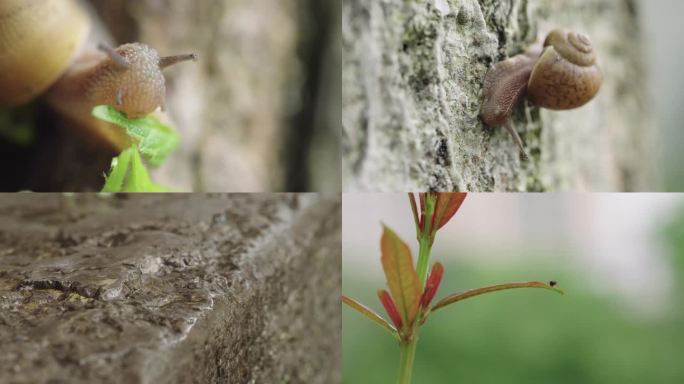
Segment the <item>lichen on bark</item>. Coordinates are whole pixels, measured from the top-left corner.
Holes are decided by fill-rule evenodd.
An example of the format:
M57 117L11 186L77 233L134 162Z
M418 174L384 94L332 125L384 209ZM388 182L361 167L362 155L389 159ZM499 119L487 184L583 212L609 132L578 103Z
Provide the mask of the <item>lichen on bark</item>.
M396 191L401 190L537 191L556 190L624 190L645 189L653 180L650 131L642 128L649 123L641 80L631 83L627 81L644 73L639 55L640 37L633 5L629 0L558 1L540 0L477 1L473 0L432 0L423 2L346 0L343 5L343 182L346 190ZM595 100L580 109L568 112L549 112L523 103L514 113L514 126L524 140L531 159L524 163L505 129L484 127L478 116L481 108L483 78L492 64L520 52L537 38L538 31L552 27L564 27L582 30L590 35L607 70L603 88Z

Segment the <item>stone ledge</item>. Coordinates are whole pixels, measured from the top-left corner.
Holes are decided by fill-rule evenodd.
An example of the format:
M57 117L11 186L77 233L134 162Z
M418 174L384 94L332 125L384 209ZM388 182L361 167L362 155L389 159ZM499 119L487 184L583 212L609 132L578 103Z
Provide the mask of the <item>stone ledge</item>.
M94 195L0 195L0 338L4 347L0 353L0 382L22 383L217 382L225 383L272 382L340 383L340 199L306 195L239 195L122 195L105 198Z

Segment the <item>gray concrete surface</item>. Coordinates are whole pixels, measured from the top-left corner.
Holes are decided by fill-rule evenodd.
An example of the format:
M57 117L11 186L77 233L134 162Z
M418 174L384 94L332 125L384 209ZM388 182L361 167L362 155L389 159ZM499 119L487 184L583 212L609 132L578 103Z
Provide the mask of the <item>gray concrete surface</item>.
M314 195L124 195L105 197L94 195L14 195L0 195L0 383L340 383L340 200Z

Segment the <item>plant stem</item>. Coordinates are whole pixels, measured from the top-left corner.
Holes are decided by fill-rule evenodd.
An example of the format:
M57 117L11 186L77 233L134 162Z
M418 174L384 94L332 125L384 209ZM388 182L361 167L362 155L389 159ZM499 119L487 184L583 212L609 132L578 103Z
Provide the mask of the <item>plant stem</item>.
M400 384L411 384L411 379L417 343L418 338L416 334L414 334L410 341L401 343L401 356L399 372L397 383Z
M417 265L417 272L421 285L421 289L424 288L427 277L431 244L430 234L431 234L432 217L434 213L435 204L436 202L435 197L431 194L427 194L425 198L425 221L423 231L419 237L419 255Z
M417 265L417 273L421 284L421 288L424 288L427 277L428 268L429 264L429 259L431 247L430 242L429 236L421 236L419 243L419 253Z
M401 343L401 351L400 370L398 380L398 384L410 384L418 337L419 326L418 321L415 321L411 334L412 334L410 341ZM430 252L431 247L430 242L429 235L422 235L419 241L419 254L417 271L422 289L424 288L427 276Z
M400 369L397 384L410 384L412 373L418 338L419 322L415 321L411 334L412 334L410 341L403 341L401 344L401 348ZM430 252L430 241L429 236L421 236L419 242L419 254L417 271L422 289L424 288L427 276L427 272Z
M424 224L422 232L418 235L419 245L419 253L417 265L417 272L421 286L421 291L424 289L427 277L431 246L432 217L434 213L436 198L434 194L426 194L425 199L425 203ZM411 334L410 340L401 342L400 347L401 349L400 366L397 384L410 384L418 339L419 321L416 320L412 326Z

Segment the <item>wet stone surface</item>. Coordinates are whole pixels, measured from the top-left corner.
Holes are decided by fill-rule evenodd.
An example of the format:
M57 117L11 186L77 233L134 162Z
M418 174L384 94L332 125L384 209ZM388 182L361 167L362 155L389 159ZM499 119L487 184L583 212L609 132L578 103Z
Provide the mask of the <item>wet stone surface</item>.
M196 383L248 383L277 382L340 383L340 203L338 199L306 195L122 195L105 197L94 195L14 195L0 195L0 383L155 383L159 382Z

